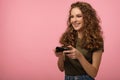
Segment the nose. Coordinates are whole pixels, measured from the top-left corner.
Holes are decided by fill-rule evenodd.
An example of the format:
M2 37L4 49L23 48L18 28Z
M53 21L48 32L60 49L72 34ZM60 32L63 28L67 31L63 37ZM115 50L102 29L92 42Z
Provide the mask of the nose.
M73 22L76 22L77 20L77 18L75 16L73 19Z

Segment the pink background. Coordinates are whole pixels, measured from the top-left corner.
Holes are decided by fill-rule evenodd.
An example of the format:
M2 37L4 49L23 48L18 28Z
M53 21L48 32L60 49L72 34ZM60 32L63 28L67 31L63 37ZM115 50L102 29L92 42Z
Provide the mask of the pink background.
M64 73L60 72L57 67L57 59L54 54L53 50L55 47L59 45L58 41L61 35L64 31L66 27L66 24L68 13L69 8L71 3L76 1L74 0L0 0L0 80L63 80L64 78ZM120 21L120 11L119 6L120 1L118 0L83 0L90 3L96 10L98 14L101 18L102 24L101 23L104 33L104 38L105 42L104 46L105 50L100 67L99 72L96 78L96 80L120 80L120 65L119 61L120 57Z

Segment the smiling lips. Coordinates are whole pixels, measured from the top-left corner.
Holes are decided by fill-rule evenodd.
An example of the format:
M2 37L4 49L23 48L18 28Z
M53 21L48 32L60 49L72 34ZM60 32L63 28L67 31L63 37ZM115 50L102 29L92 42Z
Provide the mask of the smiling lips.
M72 24L76 27L77 27L82 23L76 23L76 22Z

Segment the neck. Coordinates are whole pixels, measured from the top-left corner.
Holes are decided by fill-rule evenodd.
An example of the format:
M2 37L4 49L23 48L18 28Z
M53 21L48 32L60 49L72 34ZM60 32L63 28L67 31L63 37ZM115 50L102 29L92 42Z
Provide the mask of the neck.
M78 38L82 39L82 32L78 32Z

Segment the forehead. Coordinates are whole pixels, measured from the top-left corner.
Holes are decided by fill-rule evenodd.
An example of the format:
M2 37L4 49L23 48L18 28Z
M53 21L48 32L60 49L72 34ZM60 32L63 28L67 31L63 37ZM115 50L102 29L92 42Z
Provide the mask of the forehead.
M81 10L77 7L73 8L71 11L71 15L80 14L82 14Z

